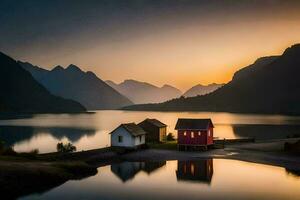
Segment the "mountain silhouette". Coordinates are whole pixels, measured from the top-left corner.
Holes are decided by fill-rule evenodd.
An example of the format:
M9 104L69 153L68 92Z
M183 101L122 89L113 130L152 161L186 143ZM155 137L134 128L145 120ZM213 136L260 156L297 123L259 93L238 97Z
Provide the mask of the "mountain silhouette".
M138 110L152 110L175 111L215 111L230 112L253 113L287 114L300 114L300 83L299 79L300 69L300 44L297 44L285 50L281 56L264 57L259 59L254 63L236 72L230 82L214 92L203 96L186 98L182 97L177 99L158 104L137 105L123 109Z
M0 52L0 111L10 113L49 113L72 112L82 112L86 109L80 104L72 100L69 100L59 97L53 95L45 88L34 79L31 74L22 68L15 60L4 54Z
M208 94L223 86L225 84L221 84L211 83L213 84L205 85L199 84L195 86L194 86L188 90L182 95L185 97L190 97L199 96L203 95Z
M99 78L92 72L84 72L78 67L72 64L65 69L61 66L57 66L50 71L33 65L29 63L19 62L20 64L33 75L35 79L45 87L52 93L58 96L66 98L72 99L79 102L83 105L89 110L104 109L114 109L133 104L130 100L122 95Z
M157 103L180 97L182 93L181 92L180 90L169 85L165 85L161 87L158 87L154 85L144 82L142 82L134 80L126 80L123 82L119 84L117 84L112 81L107 80L109 81L106 81L107 84L114 88L122 94L127 97L135 103Z

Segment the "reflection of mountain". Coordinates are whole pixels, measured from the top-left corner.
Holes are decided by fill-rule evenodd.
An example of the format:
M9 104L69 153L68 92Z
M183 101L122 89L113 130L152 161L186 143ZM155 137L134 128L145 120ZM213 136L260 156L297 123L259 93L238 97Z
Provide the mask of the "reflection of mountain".
M62 139L64 137L68 138L71 142L75 142L77 141L82 137L86 135L94 135L96 131L91 129L66 128L56 127L33 127L13 126L0 126L0 140L3 140L7 146L11 146L18 142L29 140L33 137L42 133L49 134L54 137L58 139Z
M288 136L299 135L300 125L232 125L234 134L238 137L249 137L259 139L278 139L285 138Z
M177 170L176 172L177 180L180 181L202 182L205 183L210 184L213 174L213 160L211 159L206 159L208 160L187 161L178 161L177 164Z
M111 171L119 178L124 182L125 182L134 178L137 173L141 171L145 171L146 173L150 174L159 168L165 165L167 163L164 161L160 161L162 162L125 162L114 164L111 165Z

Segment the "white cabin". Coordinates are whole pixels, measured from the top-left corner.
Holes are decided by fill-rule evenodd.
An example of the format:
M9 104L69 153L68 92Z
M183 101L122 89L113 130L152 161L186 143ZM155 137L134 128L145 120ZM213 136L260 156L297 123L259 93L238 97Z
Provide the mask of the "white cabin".
M122 124L115 129L115 130L110 133L111 135L111 146L116 147L136 148L137 147L141 145L145 144L145 142L146 132L140 127L134 123L130 123L126 124Z

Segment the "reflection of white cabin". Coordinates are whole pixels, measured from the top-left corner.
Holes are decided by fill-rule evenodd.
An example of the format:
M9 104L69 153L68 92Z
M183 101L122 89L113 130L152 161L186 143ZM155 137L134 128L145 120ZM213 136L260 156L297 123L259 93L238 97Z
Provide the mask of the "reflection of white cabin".
M126 124L122 124L110 133L111 135L111 146L117 147L121 147L134 148L139 146L145 144L145 138L146 132L140 127L134 123L130 123Z

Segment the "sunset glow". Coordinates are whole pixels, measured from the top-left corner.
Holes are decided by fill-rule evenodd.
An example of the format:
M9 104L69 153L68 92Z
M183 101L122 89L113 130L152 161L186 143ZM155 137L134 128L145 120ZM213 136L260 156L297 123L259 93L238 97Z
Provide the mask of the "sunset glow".
M173 85L183 90L200 83L205 84L214 82L221 83L230 81L234 72L238 69L254 62L258 57L281 54L286 47L299 42L300 26L299 2L295 1L240 1L228 3L217 1L176 1L172 4L143 1L139 3L132 1L128 4L118 7L113 4L121 4L121 2L108 3L91 1L82 8L75 3L71 5L66 10L67 2L60 5L53 3L42 12L32 7L30 1L23 1L19 7L13 8L7 3L7 13L18 11L20 15L28 9L32 11L30 15L26 14L25 18L22 22L16 20L18 16L12 17L8 14L0 17L0 21L4 28L0 30L1 35L7 35L6 27L10 27L9 35L5 38L0 39L1 48L16 58L50 69L57 65L67 66L71 63L78 65L84 70L94 71L100 78L120 82L126 79L134 79L149 82L160 86L166 83ZM26 28L22 30L11 28L12 24ZM51 15L51 21L45 26L40 20L49 21ZM57 17L50 13L56 8ZM34 15L39 15L39 19L34 18Z

